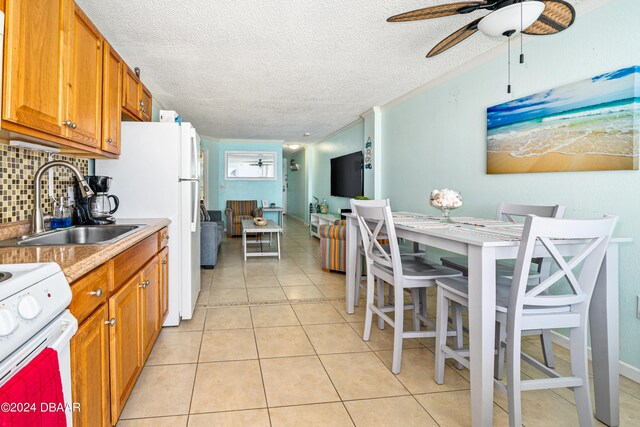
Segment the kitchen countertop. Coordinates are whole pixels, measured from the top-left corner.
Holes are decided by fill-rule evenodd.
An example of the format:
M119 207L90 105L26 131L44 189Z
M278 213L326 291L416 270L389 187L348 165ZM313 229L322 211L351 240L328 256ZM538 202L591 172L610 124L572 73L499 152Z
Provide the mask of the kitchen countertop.
M120 253L170 224L170 220L166 218L157 218L153 219L145 218L136 218L134 219L117 219L117 224L146 224L147 226L140 229L134 233L116 242L110 244L94 245L44 246L14 247L0 248L0 264L13 264L47 262L55 262L59 264L69 283L71 283Z

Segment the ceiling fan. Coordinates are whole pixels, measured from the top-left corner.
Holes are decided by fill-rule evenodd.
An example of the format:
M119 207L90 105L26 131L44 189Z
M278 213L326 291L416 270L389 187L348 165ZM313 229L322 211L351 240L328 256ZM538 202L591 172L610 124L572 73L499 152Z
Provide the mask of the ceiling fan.
M558 33L570 27L575 19L575 10L571 4L562 0L487 0L483 1L466 1L444 4L420 9L393 16L387 19L388 22L403 22L438 18L484 10L489 11L487 15L477 19L459 29L441 41L427 54L427 58L435 56L447 50L468 38L479 30L488 36L495 37L503 35L509 37L518 32L529 35L546 35Z
M264 161L260 158L257 163L251 163L250 166L256 166L261 168L266 165L272 165L273 163L273 161L267 160L263 162Z

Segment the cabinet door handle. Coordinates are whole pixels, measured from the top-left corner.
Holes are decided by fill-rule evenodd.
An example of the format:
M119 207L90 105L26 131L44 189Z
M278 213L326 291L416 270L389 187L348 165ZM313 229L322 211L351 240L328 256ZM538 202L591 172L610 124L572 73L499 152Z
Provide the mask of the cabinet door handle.
M77 124L76 123L72 123L70 127L73 129L76 129L77 128Z
M150 285L150 281L148 280L146 281L145 281L141 284L139 286L140 288L145 289Z
M109 138L105 140L107 143L112 143L113 142L112 138Z
M62 125L69 127L72 127L73 123L71 120L67 120L63 122Z
M166 240L169 240L170 236L167 234L165 237Z
M165 259L163 260L162 260L161 264L166 265L167 264L167 260Z
M95 291L88 292L90 293L88 294L93 295L97 297L101 297L103 293L103 292L102 288L100 288Z
M112 327L116 325L116 320L117 319L113 318L112 319L105 321L105 325Z

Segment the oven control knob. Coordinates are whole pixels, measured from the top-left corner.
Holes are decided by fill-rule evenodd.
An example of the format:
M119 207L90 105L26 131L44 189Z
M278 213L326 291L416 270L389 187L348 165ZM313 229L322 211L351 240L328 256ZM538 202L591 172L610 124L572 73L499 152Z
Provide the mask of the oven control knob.
M23 319L27 320L31 320L38 316L41 312L42 308L36 299L36 298L31 295L27 295L20 299L17 307L18 313Z
M0 337L8 336L18 327L18 323L13 314L9 310L5 308L0 308Z

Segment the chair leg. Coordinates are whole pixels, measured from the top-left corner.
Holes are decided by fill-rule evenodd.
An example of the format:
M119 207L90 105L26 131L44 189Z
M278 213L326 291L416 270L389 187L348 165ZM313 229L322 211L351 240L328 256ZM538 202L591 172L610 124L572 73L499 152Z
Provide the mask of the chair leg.
M427 289L425 288L420 288L419 293L420 291L421 315L426 319L427 317ZM427 322L423 321L422 324L427 327Z
M508 401L509 423L510 427L522 426L521 384L521 360L520 356L521 350L521 332L517 324L513 331L507 335L507 353L506 357L507 361L507 393Z
M418 319L418 315L420 311L420 299L419 292L422 288L412 288L411 291L413 306L414 306L412 311L413 317L413 327L416 332L420 331L420 324Z
M376 278L377 282L377 304L378 308L382 309L384 306L384 281L380 278ZM382 330L384 329L385 325L385 323L383 319L379 316L378 317L378 328Z
M362 280L362 257L359 253L356 258L356 274L355 289L355 293L354 304L356 307L359 306L360 294L360 287Z
M373 312L371 308L374 304L375 278L371 272L368 272L367 277L367 295L365 315L365 326L363 334L363 340L368 341L370 337L372 322Z
M456 341L455 350L463 350L463 343L464 339L463 334L462 306L458 303L451 301L452 320L453 326L456 333L455 339ZM465 367L460 363L456 361L456 369L462 369Z
M447 317L448 313L448 301L444 294L442 288L438 286L437 288L436 305L436 323L435 346L435 358L434 381L438 384L443 384L444 380L445 360L445 354L442 350L442 346L446 345L447 335L447 327L448 321Z
M496 322L495 331L495 347L497 351L494 361L494 377L501 381L504 375L505 353L505 348L502 343L506 341L506 325L500 322Z
M395 299L396 303L394 307L394 343L393 348L392 371L395 375L400 373L402 353L403 335L404 311L404 298L402 284L397 283L393 286Z
M553 351L551 335L551 330L542 330L540 337L541 345L543 352L544 361L546 366L552 369L556 368L555 367L555 361Z
M573 388L580 427L594 427L594 422L590 394L588 371L587 350L587 342L586 325L584 322L580 327L571 329L570 334L570 352L572 375L581 378L582 382L581 386Z

